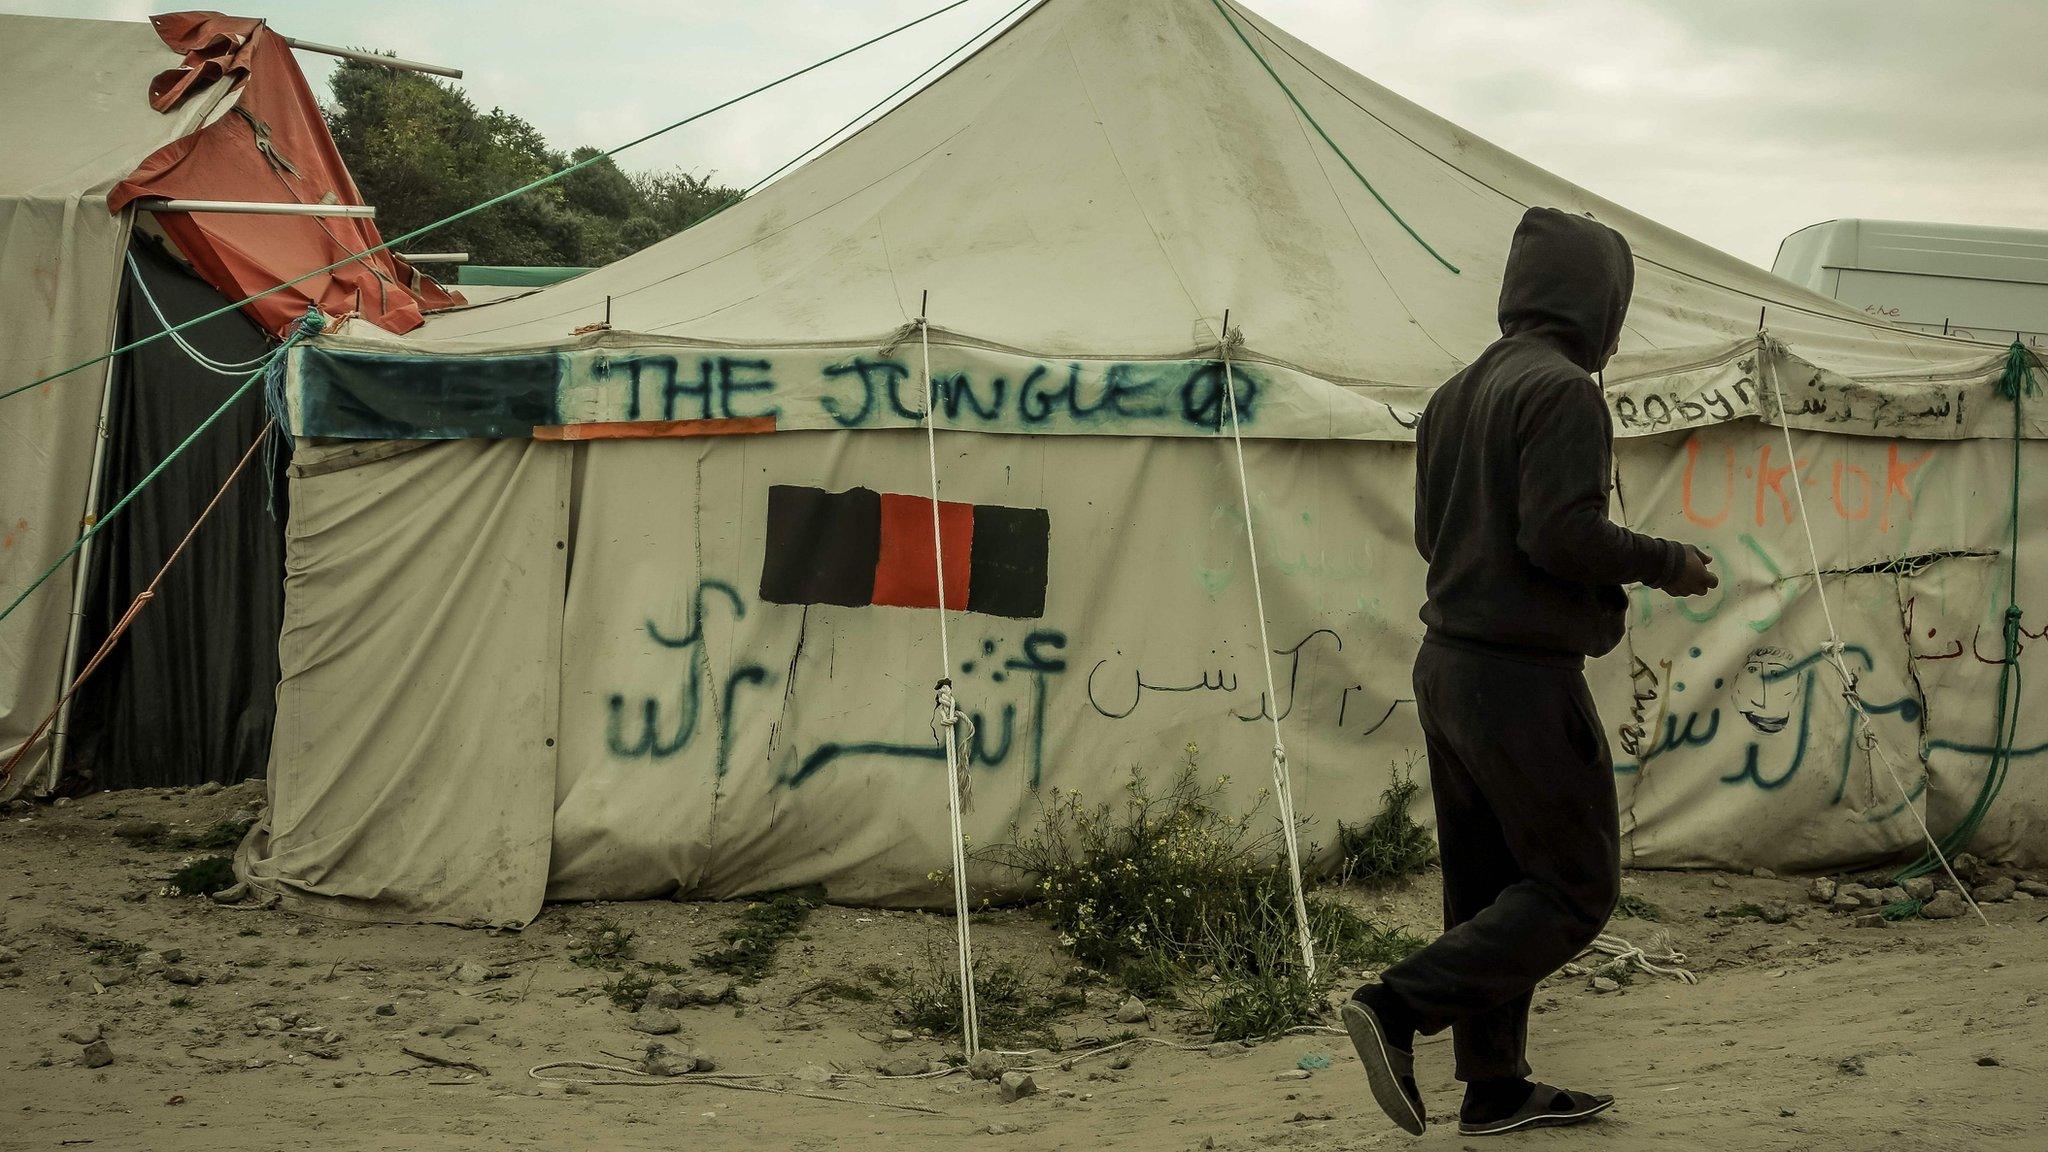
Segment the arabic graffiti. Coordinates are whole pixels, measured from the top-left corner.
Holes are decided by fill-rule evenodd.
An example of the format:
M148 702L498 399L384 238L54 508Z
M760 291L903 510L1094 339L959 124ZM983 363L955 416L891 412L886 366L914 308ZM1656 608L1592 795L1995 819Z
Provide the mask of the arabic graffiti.
M972 659L960 663L962 676L972 676L980 666L992 684L1001 684L1013 673L1022 673L1029 685L1028 716L1020 739L1016 700L1003 702L999 715L998 739L990 740L991 723L985 710L973 709L966 713L973 730L967 742L968 766L1003 767L1020 748L1027 761L1029 787L1038 788L1043 776L1049 680L1064 673L1068 665L1060 654L1068 640L1062 632L1040 628L1029 633L1019 646L1019 655L1000 658L1001 643L992 637L983 640L980 660ZM932 741L903 742L883 740L827 741L803 755L795 768L777 781L780 786L794 790L841 761L853 758L876 757L944 762L945 750L935 737Z
M640 699L638 739L627 740L627 703L623 693L609 695L605 746L612 755L623 758L671 759L685 750L697 735L704 710L703 692L712 677L705 639L706 600L715 597L726 604L734 621L744 618L747 606L737 590L722 580L701 580L691 592L688 624L680 635L672 634L650 618L644 624L647 636L661 648L687 653L668 734L664 735L663 702L653 695ZM775 674L757 663L741 662L731 667L718 684L718 733L713 770L722 778L728 772L735 707L740 689L746 685L766 686Z

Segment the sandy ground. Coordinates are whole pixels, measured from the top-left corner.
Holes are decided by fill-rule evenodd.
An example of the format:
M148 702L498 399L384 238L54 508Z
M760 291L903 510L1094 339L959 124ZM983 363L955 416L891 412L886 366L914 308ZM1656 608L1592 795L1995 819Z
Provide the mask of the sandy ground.
M723 1071L775 1074L759 1083L826 1095L826 1100L680 1084L571 1089L528 1076L543 1061L635 1059L647 1040L599 989L612 974L571 962L604 917L633 930L638 959L688 963L737 917L738 906L665 902L551 907L524 933L354 925L159 894L178 854L134 848L111 832L130 816L200 829L254 800L254 785L208 795L171 791L104 794L7 816L0 843L0 1146L11 1148L722 1148L951 1147L1180 1149L1480 1147L1455 1135L1456 1096L1445 1039L1423 1042L1418 1058L1434 1127L1418 1140L1392 1130L1367 1100L1355 1060L1340 1035L1306 1035L1218 1052L1142 1044L1035 1072L1038 1095L1006 1104L994 1084L957 1075L898 1082L826 1079L829 1072L871 1073L882 1061L947 1054L939 1040L890 1041L890 1002L835 999L817 990L827 977L854 982L868 965L918 970L950 945L948 917L822 907L744 1002L679 1009L684 1030L664 1043L709 1054ZM1991 904L1989 930L1969 919L1861 928L1806 901L1804 883L1767 877L1633 874L1625 889L1663 907L1661 924L1619 919L1613 930L1641 941L1665 929L1701 976L1697 987L1646 976L1612 994L1562 975L1539 994L1531 1053L1540 1079L1618 1094L1612 1113L1589 1127L1496 1140L1538 1148L1811 1150L2048 1149L2047 900ZM1054 983L1071 971L1047 929L1019 912L991 912L977 922L977 947ZM1437 898L1433 875L1391 891L1345 890L1365 911L1427 933ZM1064 1045L1117 1034L1115 989L1100 988L1057 1028ZM1708 918L1709 909L1777 900L1795 911L1788 923ZM1204 1041L1164 1011L1139 1033L1178 1045ZM86 1068L79 1036L101 1031L113 1062ZM1320 1054L1333 1064L1302 1079L1275 1079ZM162 973L138 949L183 955ZM940 1114L878 1108L873 1101L922 1106Z

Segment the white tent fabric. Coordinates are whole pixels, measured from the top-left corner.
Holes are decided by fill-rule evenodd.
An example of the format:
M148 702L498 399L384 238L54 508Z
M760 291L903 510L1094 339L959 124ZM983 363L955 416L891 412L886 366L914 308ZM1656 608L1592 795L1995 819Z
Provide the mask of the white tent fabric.
M946 569L1015 583L1035 560L980 524L1043 523L1039 605L967 612L954 620L955 681L974 724L972 839L999 840L1055 787L1110 800L1132 764L1165 771L1191 742L1240 803L1255 804L1271 749L1258 721L1285 713L1299 805L1327 863L1338 821L1361 821L1420 746L1408 688L1423 570L1411 547L1410 427L1429 390L1492 339L1499 269L1525 204L1585 210L1625 232L1638 252L1637 297L1608 389L1619 435L1617 516L1712 550L1727 582L1711 605L1639 595L1626 645L1591 673L1615 748L1629 859L1638 865L1836 866L1914 850L1913 810L1950 827L1982 792L1991 737L2010 452L2036 458L2043 425L1993 397L2003 349L1890 329L1587 194L1433 117L1241 10L1207 0L1052 1L880 121L741 205L638 255L524 298L440 316L403 339L352 327L293 353L283 412L301 444L293 496L359 521L291 524L284 696L320 705L280 710L271 787L306 799L251 852L250 876L314 908L338 899L353 913L518 923L542 900L745 893L819 882L841 899L943 903L946 817L930 723L934 614L885 595L892 562L915 568L914 533L890 538L890 515L927 487L917 358L905 330L929 290L943 499L973 506L970 552ZM1902 798L1854 743L1826 669L1793 484L1804 483L1820 553L1888 742L1919 770ZM1226 308L1241 334L1247 449L1281 699L1267 701L1216 365ZM850 508L881 492L872 597L789 592L840 572L839 521L787 519L791 501ZM1977 840L1985 852L2043 856L2048 791L2015 773ZM522 844L551 828L544 890L534 867L474 850L490 829ZM1796 464L1773 422L1796 429Z
M104 354L111 346L130 219L107 212L106 193L152 151L191 132L218 110L224 85L213 85L169 114L155 112L146 99L150 79L179 61L148 24L0 15L0 42L9 46L10 63L0 79L0 319L0 391ZM0 586L11 600L62 555L82 530L107 366L103 364L55 380L0 407ZM58 697L76 565L67 565L0 626L0 763L12 757ZM48 752L46 741L17 771L7 787L17 791L35 781Z

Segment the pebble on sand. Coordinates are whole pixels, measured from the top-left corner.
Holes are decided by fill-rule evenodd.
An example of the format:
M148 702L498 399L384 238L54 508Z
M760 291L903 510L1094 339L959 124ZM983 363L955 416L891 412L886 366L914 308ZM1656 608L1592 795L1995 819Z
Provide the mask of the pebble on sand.
M1920 909L1921 916L1928 919L1948 919L1960 917L1966 912L1967 906L1955 892L1944 890L1939 892Z
M999 1093L1003 1101L1010 1102L1038 1093L1038 1087L1033 1077L1028 1073L1011 1071L1003 1073L999 1081Z

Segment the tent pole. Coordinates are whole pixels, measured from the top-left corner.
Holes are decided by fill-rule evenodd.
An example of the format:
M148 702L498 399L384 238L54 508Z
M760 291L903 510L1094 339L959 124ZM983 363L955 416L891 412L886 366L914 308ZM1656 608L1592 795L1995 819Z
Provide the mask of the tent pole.
M260 202L183 199L140 200L135 204L138 210L153 213L188 213L199 212L327 217L376 218L375 206L362 205L283 202Z
M461 69L429 64L396 57L355 50L286 36L284 40L290 47L298 50L314 52L397 70L424 73L462 80L464 74Z
M76 677L87 586L95 538L88 538L81 547L73 565L73 587L62 674L58 689L68 694L62 699L51 735L50 752L43 791L47 793L55 790L60 780L67 750L67 735L72 703L68 689ZM89 528L99 515L108 442L110 438L109 424L115 367L120 358L108 359L103 380L102 398L95 433L88 489L81 526ZM110 347L118 343L121 293L117 292L113 331L109 338Z

